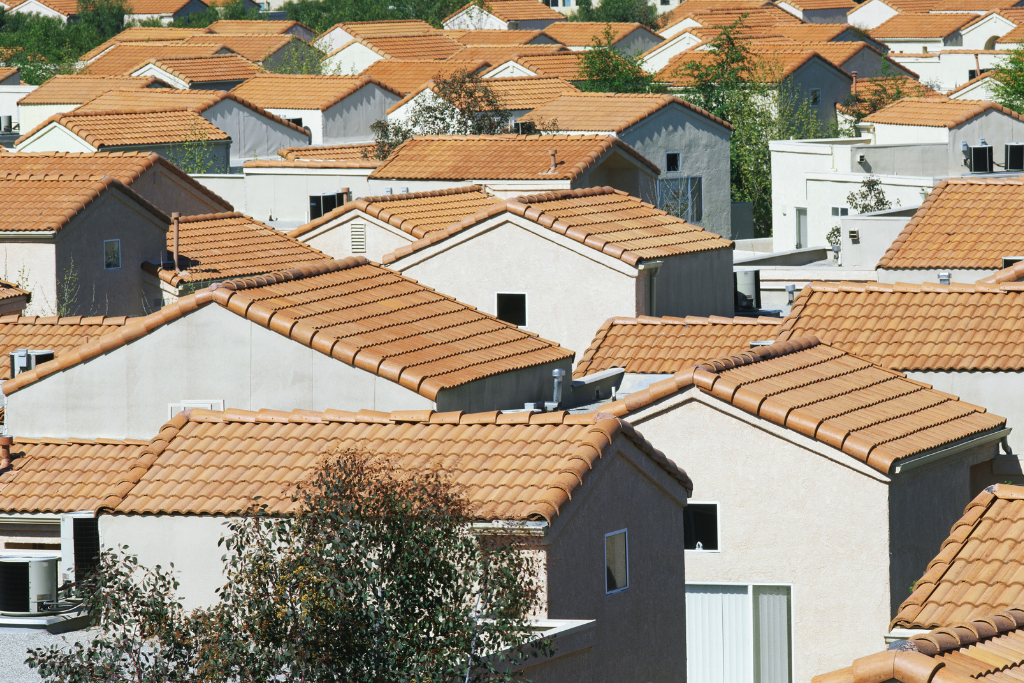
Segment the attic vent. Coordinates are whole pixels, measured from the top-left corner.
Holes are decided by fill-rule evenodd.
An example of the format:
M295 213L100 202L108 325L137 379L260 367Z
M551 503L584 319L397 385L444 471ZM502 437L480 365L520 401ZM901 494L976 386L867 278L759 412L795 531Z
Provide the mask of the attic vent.
M1005 171L1024 171L1024 143L1009 143L1005 145Z
M11 378L33 369L38 365L54 359L54 352L47 350L40 350L18 349L9 353L10 361L10 374Z
M366 253L366 225L361 223L351 224L350 235L350 239L351 253L356 254L361 254Z

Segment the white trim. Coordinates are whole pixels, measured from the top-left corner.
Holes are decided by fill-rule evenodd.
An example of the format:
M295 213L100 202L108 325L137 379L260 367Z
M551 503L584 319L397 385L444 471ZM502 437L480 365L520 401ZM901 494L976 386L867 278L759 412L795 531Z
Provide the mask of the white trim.
M495 291L495 317L498 317L498 295L522 295L524 298L524 324L517 326L521 329L528 329L529 317L529 301L527 292L505 291Z
M624 528L619 530L608 533L604 535L605 543L605 557L604 570L606 582L606 595L610 595L620 593L629 589L630 585L629 555L628 536L628 528ZM609 592L607 584L607 570L608 566L607 545L607 539L618 534L624 534L625 540L626 586L610 591Z
M685 524L684 527L684 553L705 554L714 554L722 552L722 546L720 516L721 503L718 501L700 501L688 500L687 507L694 505L714 505L716 509L715 511L716 529L716 541L717 549L712 550L708 549L689 549L685 548Z

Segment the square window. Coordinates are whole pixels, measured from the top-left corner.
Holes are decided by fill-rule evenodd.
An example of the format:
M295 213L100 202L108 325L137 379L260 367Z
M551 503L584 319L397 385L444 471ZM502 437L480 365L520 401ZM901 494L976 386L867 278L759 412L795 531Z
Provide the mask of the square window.
M522 327L527 326L526 293L496 293L496 317L503 321Z
M295 118L285 119L289 122L299 127L303 127L303 118L299 117L300 118Z
M666 165L665 172L679 172L680 168L680 153L666 153Z
M820 88L811 88L810 91L810 106L819 106L821 103L821 92Z
M849 207L831 207L831 216L835 217L849 216Z
M120 244L120 240L106 240L104 243L104 269L120 269L121 265Z
M719 550L718 523L718 503L688 503L684 511L684 550L694 550L715 551Z
M610 594L628 589L628 545L627 530L624 529L605 535L606 555L606 593Z

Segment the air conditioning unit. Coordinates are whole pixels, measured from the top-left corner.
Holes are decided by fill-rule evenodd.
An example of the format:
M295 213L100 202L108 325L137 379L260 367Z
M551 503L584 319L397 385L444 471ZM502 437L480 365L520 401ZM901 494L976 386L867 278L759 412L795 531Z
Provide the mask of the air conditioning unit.
M979 145L969 147L970 161L970 169L972 173L991 173L993 169L993 147L990 145Z
M1024 172L1024 143L1009 143L1005 145L1005 171L1020 171Z
M761 296L759 270L753 269L749 270L734 270L735 310L757 310L761 308Z
M38 365L54 359L54 352L47 350L40 350L18 349L9 353L11 373L11 378L33 369Z
M58 558L51 556L13 556L0 558L0 613L37 614L44 611L44 602L54 602L57 596L57 582Z

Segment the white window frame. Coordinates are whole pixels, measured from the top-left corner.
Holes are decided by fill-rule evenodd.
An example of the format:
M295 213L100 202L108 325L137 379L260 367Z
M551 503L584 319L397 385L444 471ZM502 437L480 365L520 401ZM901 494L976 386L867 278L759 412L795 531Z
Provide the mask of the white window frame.
M837 206L832 206L831 209L832 212L831 215L834 218L840 218L845 217L849 215L849 207ZM847 213L845 214L841 213L844 209Z
M687 506L695 504L700 505L714 505L716 508L716 522L717 550L699 549L687 549L684 547L684 553L707 554L722 553L722 545L721 514L720 516L721 505L719 501L701 501L687 500ZM685 546L685 536L684 538L684 544Z
M606 584L606 595L613 595L628 590L630 586L629 547L628 534L628 527L604 534L604 556L605 560L602 574L605 578ZM626 586L610 591L607 590L607 570L608 566L607 545L608 537L620 534L623 534L625 542L626 578Z
M753 655L754 649L753 636L754 632L753 613L753 587L785 587L789 589L790 607L789 631L790 663L792 667L795 648L794 634L796 593L792 583L763 582L755 583L733 582L698 581L691 582L687 581L684 586L716 586L745 587L747 591L748 612L750 619L751 656L749 662L750 681L755 680L754 659Z
M104 270L121 270L122 260L123 262L120 241L120 239L103 240L103 252ZM117 243L118 267L108 267L106 259L106 245L113 242Z
M821 94L821 88L810 88L808 101L812 107L820 107L822 99ZM818 93L817 94L818 103L816 105L813 100L814 98L814 93Z
M521 295L524 297L525 317L524 325L518 326L520 329L526 329L529 325L529 297L527 292L523 291L495 291L495 304L494 313L495 317L498 317L498 295Z

